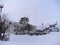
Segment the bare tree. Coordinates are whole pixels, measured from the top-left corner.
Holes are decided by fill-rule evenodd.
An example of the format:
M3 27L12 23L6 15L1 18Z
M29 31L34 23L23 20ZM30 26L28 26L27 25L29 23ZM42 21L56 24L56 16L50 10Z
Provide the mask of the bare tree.
M5 38L5 33L8 27L8 26L9 22L8 24L9 20L8 21L7 16L3 15L2 17L0 14L0 39L3 38L1 39Z

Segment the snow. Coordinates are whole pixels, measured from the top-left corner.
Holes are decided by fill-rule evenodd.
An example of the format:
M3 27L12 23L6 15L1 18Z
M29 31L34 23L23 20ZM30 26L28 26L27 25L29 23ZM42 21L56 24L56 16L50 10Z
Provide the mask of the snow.
M60 32L52 32L46 35L41 35L37 36L33 35L35 36L23 35L17 35L11 34L10 37L9 41L0 41L0 45L60 45Z

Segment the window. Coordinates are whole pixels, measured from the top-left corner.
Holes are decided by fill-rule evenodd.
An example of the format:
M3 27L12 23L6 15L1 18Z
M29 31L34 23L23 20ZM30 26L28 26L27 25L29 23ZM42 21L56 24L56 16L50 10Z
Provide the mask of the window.
M13 26L16 27L16 25Z
M16 30L17 29L14 29L14 33Z
M19 26L16 27L19 28Z
M19 29L16 30L19 32Z

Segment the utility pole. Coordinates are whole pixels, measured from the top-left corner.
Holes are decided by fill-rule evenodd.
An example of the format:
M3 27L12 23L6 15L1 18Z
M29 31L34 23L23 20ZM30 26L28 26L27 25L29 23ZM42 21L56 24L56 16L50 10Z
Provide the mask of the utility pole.
M2 13L1 15L3 6L3 0L0 0L0 23L1 21L1 17Z
M42 29L44 29L44 25L45 24L41 23L42 25Z

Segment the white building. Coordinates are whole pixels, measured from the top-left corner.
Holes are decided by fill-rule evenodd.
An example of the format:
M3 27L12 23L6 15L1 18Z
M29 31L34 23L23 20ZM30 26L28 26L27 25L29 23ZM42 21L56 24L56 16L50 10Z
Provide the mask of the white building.
M9 24L9 27L6 32L6 33L11 34L15 34L17 31L17 33L20 32L21 27L23 27L23 25L17 22L16 22ZM33 29L31 30L36 30L36 26L33 26L32 24Z

